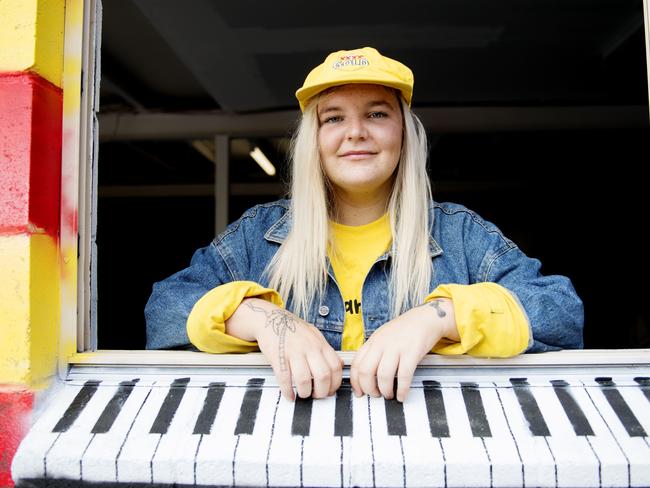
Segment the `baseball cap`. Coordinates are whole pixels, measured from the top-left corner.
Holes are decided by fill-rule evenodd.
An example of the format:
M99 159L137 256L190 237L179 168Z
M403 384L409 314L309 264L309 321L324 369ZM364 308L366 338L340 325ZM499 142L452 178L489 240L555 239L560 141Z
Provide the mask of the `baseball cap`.
M295 92L302 112L311 98L326 89L335 86L353 83L365 83L382 85L394 88L400 91L407 104L411 105L414 80L412 71L402 63L382 55L375 48L366 47L358 49L338 51L328 55L323 63L313 69L307 76L302 87Z

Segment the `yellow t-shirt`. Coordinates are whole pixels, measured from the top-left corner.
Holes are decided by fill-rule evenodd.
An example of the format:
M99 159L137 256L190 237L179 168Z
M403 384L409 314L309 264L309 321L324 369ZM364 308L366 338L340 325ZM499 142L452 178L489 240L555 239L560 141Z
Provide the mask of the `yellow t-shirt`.
M337 282L344 301L345 315L341 350L358 350L364 342L364 328L362 310L362 289L364 281L370 269L379 256L385 253L391 242L390 220L387 213L373 222L358 226L351 226L332 222L331 226L333 234L335 250L328 249L328 253Z

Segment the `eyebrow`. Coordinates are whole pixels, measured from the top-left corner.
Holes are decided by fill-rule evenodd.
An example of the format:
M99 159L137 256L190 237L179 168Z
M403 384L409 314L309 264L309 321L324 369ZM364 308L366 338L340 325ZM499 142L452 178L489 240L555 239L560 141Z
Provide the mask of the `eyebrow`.
M386 107L392 110L393 108L388 102L381 100L372 101L367 104L367 108ZM323 115L332 112L337 112L343 110L338 106L330 106L319 112L319 115Z

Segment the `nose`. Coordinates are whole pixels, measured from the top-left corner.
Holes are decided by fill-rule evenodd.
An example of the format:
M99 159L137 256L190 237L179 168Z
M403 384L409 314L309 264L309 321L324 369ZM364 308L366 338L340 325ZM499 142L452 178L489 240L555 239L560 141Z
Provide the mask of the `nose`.
M348 117L347 136L347 140L362 139L367 138L367 129L365 125L365 120L360 117Z

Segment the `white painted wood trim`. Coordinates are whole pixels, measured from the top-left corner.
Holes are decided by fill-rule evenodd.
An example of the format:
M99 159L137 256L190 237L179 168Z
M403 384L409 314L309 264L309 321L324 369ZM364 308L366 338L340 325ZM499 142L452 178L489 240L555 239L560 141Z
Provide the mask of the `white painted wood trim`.
M522 355L511 358L499 359L477 358L465 355L457 356L427 355L419 366L442 367L510 367L549 366L558 367L623 365L636 366L650 365L650 349L604 350L593 350L574 350ZM252 367L269 366L268 360L260 353L236 354L212 354L188 351L146 351L100 350L95 352L77 353L69 358L70 365L97 366L171 366ZM337 353L343 359L346 366L350 366L355 352L342 351Z

